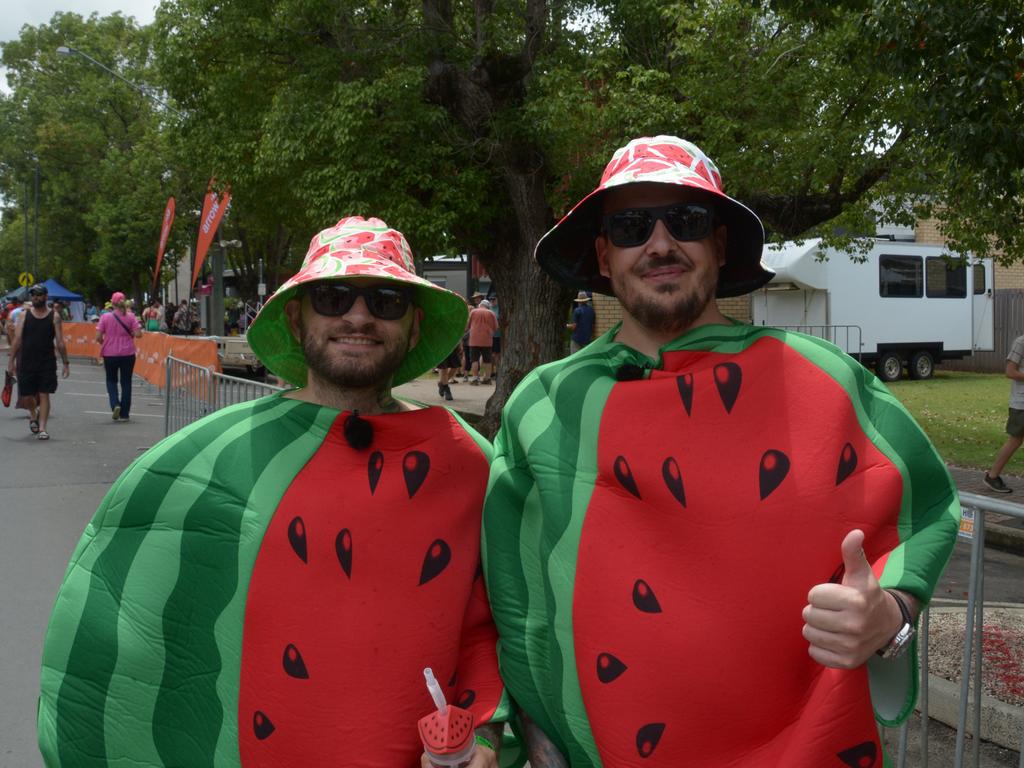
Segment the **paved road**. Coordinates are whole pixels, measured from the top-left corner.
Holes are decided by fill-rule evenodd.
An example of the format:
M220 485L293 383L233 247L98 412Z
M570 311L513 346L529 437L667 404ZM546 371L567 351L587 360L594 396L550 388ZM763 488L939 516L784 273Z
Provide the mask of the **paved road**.
M135 387L131 422L112 422L101 368L87 361L73 360L69 379L60 381L48 429L52 439L38 442L29 430L24 411L0 408L0 585L0 733L0 768L34 768L42 764L35 745L35 713L42 639L55 594L74 546L108 488L129 463L163 436L163 400L140 384ZM0 361L6 367L7 357L3 350Z
M163 401L158 392L137 382L131 423L112 422L107 406L102 369L86 360L73 360L70 379L60 382L48 431L52 436L49 442L38 441L30 434L23 411L0 408L0 580L0 724L0 768L39 768L41 764L35 742L35 716L41 644L52 602L75 543L110 485L131 461L163 437ZM989 600L1024 602L1020 557L990 552L986 577ZM956 602L965 590L966 546L962 544L936 595ZM494 388L460 385L454 389L457 406L480 412ZM406 395L429 403L436 402L436 384L427 381L411 383L400 388ZM1017 765L1012 757L1004 756L984 765ZM952 764L933 752L933 764ZM0 365L6 365L6 352L0 348Z

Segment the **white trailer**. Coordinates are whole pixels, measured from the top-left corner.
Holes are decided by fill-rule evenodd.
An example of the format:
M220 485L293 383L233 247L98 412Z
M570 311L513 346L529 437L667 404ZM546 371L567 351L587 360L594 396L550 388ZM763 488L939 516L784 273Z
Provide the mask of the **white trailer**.
M874 364L879 378L885 381L899 380L905 366L911 378L924 379L931 377L936 362L945 359L958 359L979 351L992 351L994 342L993 311L993 264L991 259L950 259L951 254L942 247L879 239L863 261L855 261L847 253L822 248L820 238L764 248L763 263L776 272L774 279L752 296L753 324L786 327L828 339L866 364Z

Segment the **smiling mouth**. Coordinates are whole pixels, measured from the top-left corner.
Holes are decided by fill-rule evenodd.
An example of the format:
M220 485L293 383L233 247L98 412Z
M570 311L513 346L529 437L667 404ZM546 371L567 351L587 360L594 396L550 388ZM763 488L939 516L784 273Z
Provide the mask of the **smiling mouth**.
M357 336L339 336L331 338L333 342L341 344L361 346L373 346L379 344L379 341L367 337Z

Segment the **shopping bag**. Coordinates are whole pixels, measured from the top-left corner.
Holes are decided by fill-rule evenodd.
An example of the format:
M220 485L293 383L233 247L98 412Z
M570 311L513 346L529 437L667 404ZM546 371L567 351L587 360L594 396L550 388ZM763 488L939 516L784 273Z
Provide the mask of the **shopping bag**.
M16 380L9 371L5 371L5 383L0 398L4 407L9 407L11 402L13 386Z

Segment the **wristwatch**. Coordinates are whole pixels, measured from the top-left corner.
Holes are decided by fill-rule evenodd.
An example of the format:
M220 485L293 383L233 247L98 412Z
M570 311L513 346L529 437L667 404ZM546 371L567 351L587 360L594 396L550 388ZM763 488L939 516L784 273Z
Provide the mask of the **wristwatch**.
M899 630L886 646L875 653L885 659L894 659L903 656L909 648L912 639L917 633L908 607L902 597L892 590L886 590L895 600L901 613L903 623Z

